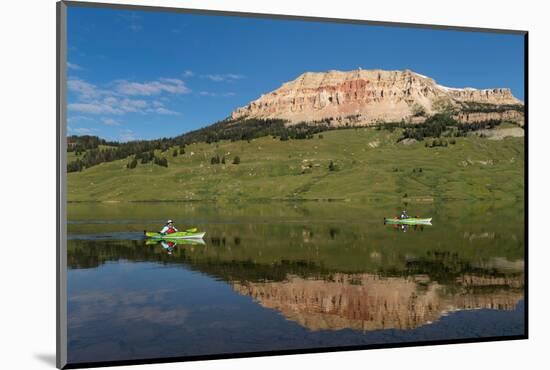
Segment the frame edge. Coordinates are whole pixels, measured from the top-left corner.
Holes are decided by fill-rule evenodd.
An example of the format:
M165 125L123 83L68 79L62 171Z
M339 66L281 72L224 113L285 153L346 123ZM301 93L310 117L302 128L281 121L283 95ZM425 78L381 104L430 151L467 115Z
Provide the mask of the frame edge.
M56 130L56 174L57 178L56 187L56 221L57 225L56 271L56 367L62 370L67 364L67 294L66 239L66 147L67 143L66 136L66 100L67 38L67 6L64 1L56 2Z

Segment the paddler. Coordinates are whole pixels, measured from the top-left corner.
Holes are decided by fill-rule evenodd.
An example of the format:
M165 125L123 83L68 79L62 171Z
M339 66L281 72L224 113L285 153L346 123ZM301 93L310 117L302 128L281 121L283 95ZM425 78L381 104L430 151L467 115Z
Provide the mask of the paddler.
M174 233L178 232L177 228L174 225L173 220L169 219L171 220L168 220L160 232L160 234L165 235Z
M408 214L407 214L406 210L404 210L401 212L400 219L405 219L409 218Z

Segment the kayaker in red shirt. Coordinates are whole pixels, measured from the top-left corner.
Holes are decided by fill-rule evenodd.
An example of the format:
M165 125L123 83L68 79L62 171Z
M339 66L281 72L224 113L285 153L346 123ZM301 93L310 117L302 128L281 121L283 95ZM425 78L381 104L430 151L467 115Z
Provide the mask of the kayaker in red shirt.
M171 234L179 231L177 229L173 224L173 222L172 220L168 220L165 225L160 232L160 234L164 235Z

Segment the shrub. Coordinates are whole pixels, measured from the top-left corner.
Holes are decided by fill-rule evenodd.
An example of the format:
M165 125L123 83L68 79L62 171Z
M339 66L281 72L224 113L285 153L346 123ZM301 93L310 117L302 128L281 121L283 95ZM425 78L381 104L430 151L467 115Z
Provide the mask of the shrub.
M160 166L164 167L168 167L168 162L166 158L164 157L159 157L155 156L153 160L153 163Z
M210 162L211 162L212 165L217 164L221 163L220 162L220 158L219 155L215 155L217 156L212 157Z
M240 158L239 156L235 156L233 159L232 163L237 165L240 164Z
M417 117L420 116L424 116L426 115L426 111L424 107L420 104L419 103L415 103L411 108L413 116Z
M127 168L129 169L133 169L136 168L136 167L138 163L136 158L133 158L132 161L131 161L127 164Z

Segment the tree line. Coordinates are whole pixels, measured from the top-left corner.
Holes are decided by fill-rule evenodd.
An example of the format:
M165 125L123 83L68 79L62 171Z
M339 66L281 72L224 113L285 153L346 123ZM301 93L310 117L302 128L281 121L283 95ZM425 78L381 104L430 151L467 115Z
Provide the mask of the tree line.
M167 166L167 159L159 158L155 161L154 150L165 152L175 146L180 148L172 152L172 156L185 154L185 145L200 142L213 143L223 140L250 140L269 135L286 140L313 139L313 134L331 129L328 124L301 123L291 126L286 126L287 121L278 119L247 119L235 120L225 119L212 125L171 138L164 138L152 140L139 140L122 143L107 141L96 136L68 136L68 151L75 151L79 158L67 165L68 172L76 172L105 162L109 162L135 156L136 164L140 163L144 164L150 162L163 166ZM131 166L134 161L130 161L127 168L136 168ZM100 145L107 146L100 149Z
M422 141L426 138L440 138L441 136L464 137L470 132L485 129L491 129L501 124L502 120L489 120L473 123L462 123L457 121L448 113L438 113L428 118L423 123L415 124L401 123L388 125L388 129L392 130L398 127L404 129L397 142L407 139L414 139L418 141ZM384 124L379 127L385 128Z
M113 142L91 135L84 135L80 136L76 135L72 135L67 137L67 152L77 152L77 154L85 152L85 151L98 148L100 145L111 146L117 146L120 144L117 142Z

